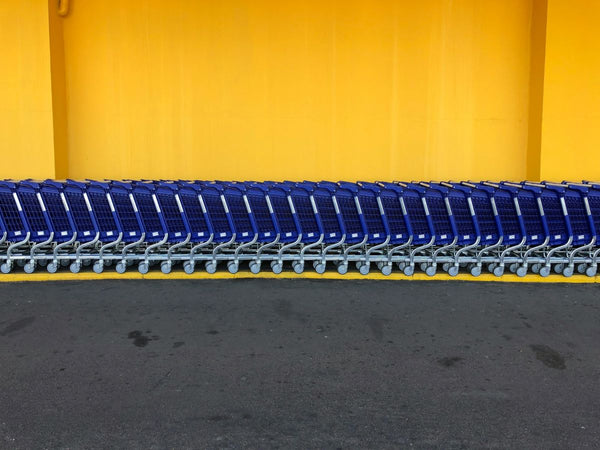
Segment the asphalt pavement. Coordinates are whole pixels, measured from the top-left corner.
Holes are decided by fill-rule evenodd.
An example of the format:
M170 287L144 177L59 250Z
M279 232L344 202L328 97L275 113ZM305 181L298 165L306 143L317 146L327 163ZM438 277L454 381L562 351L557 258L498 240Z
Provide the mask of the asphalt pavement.
M523 284L470 282L259 280L90 281L74 282L2 283L0 294L0 448L333 448L599 448L600 438L600 286L579 284Z

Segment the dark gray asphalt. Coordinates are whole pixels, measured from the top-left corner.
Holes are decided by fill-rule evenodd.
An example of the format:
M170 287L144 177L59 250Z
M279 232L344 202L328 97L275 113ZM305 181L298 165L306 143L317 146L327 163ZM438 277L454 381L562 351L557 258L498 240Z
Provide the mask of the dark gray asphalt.
M268 448L277 447L324 448L598 448L600 440L600 286L497 283L273 280L219 281L121 281L0 284L0 448Z

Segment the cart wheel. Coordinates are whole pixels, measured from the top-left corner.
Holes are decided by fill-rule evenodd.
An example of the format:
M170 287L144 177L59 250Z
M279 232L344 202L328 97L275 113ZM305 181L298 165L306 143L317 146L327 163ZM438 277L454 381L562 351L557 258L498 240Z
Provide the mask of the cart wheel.
M326 268L326 267L325 263L320 263L320 262L315 265L315 270L318 274L322 274L325 272Z
M47 263L48 265L48 260L44 259L40 259L42 260L37 261L37 264L41 267L46 267ZM20 266L23 267L25 263L25 261L23 260L19 260Z
M73 273L79 273L81 268L81 263L77 262L73 262L70 266L70 271Z
M521 266L516 271L517 276L521 277L525 277L527 274L527 267Z
M60 265L60 263L56 262L52 262L48 264L46 268L49 273L56 273Z
M12 263L6 262L7 263L3 263L0 267L0 271L4 274L7 274L11 272L12 268Z
M217 266L216 262L210 261L206 263L205 267L206 271L210 274L214 274L216 272Z
M341 263L337 266L337 270L339 274L344 275L347 273L348 267L348 265L345 261L344 263Z
M127 266L125 262L121 261L120 262L116 264L115 269L117 273L121 274L125 273L126 269Z
M585 272L588 277L593 277L596 275L597 271L597 266L595 265L588 267Z
M272 261L271 264L271 268L274 274L280 274L282 271L283 267L283 263L275 261Z
M490 273L494 273L493 272L496 267L496 264L494 263L492 263L488 265L487 268Z
M149 270L149 264L147 261L143 261L139 263L138 268L139 273L143 274L147 274Z
M360 274L365 275L365 276L369 274L370 268L370 264L368 263L363 263L359 268L359 270Z
M570 266L568 266L564 268L563 272L562 272L565 277L571 277L574 273L574 267Z
M512 273L516 273L517 270L519 266L517 263L511 263L509 267L509 271Z
M365 263L366 262L360 261L356 261L355 264L356 269L360 271L360 269Z
M84 259L83 261L83 265L84 267L88 267L92 264L92 260L88 259Z
M546 277L549 276L550 272L550 267L548 266L544 266L540 268L539 273L542 277Z
M293 264L293 268L295 273L299 274L303 273L304 269L304 263L300 262L294 262Z
M171 272L172 268L172 263L169 261L163 261L161 264L161 272L165 274L169 274Z
M113 265L113 261L109 259L108 260L104 260L104 266L107 267L111 267Z
M496 277L501 277L504 273L504 267L502 266L498 266L494 268L493 273Z
M404 269L403 271L404 275L408 276L412 276L414 273L414 266L412 265L407 265Z
M398 269L402 271L403 271L406 266L406 263L400 262L398 264L397 262Z
M444 263L442 266L442 268L444 272L448 272L449 270L452 266L452 264L448 263Z
M450 266L447 271L450 276L453 277L457 276L459 272L459 267L455 266Z
M258 274L259 273L261 269L261 265L260 262L254 261L253 261L249 263L249 267L250 271L254 274Z
M391 275L392 271L392 264L386 264L379 267L381 272L384 276L388 276Z
M64 260L60 260L60 266L64 267L68 267L69 265L69 261L66 259L62 259Z
M24 267L24 271L29 274L33 273L35 269L35 263L31 262L27 263L26 263Z
M104 265L103 262L98 261L94 263L93 267L93 271L98 274L102 273L104 269Z
M183 265L184 272L189 275L193 273L194 273L195 268L195 264L189 261L185 261Z
M229 261L227 264L227 268L230 273L233 274L237 273L239 269L239 263L235 261Z
M481 266L478 265L474 265L470 270L471 275L475 277L479 277L481 274L482 269Z
M533 273L539 274L541 267L542 267L541 264L535 264L531 266L531 269Z
M587 264L578 264L577 267L577 272L580 274L582 274L586 273L587 266L585 265Z
M421 263L419 267L420 267L421 271L426 272L428 268L428 264L426 263Z
M428 276L433 277L436 273L437 269L436 265L432 265L428 267L426 267L425 272Z
M564 269L565 265L561 263L554 265L554 272L558 274L562 273Z

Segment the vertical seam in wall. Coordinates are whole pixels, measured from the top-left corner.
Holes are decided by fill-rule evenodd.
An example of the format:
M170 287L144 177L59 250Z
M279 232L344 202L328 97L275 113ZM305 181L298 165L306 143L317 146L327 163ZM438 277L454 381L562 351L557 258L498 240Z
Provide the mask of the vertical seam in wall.
M547 15L547 0L532 0L532 6L530 32L530 57L528 123L528 132L526 166L526 174L528 179L537 181L541 178L542 140L542 130L545 60Z
M48 0L49 39L50 49L50 62L52 109L54 156L54 178L63 179L68 177L68 147L67 124L66 85L64 40L62 20L66 20L59 15L59 2L56 0Z

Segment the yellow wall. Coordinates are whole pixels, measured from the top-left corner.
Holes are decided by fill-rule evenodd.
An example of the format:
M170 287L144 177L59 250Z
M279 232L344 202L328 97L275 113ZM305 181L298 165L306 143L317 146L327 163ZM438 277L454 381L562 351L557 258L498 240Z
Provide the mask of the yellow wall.
M69 171L75 177L291 178L373 179L380 178L525 178L528 131L529 47L531 1L519 0L488 1L472 0L454 1L300 1L284 0L174 1L116 2L89 0L75 3L64 25L68 112Z
M546 63L542 134L541 172L542 178L555 179L580 179L584 178L600 180L600 26L600 2L596 0L549 0L548 9Z
M600 178L600 164L594 163L600 143L600 28L600 2L591 0L170 0L113 2L102 0L61 0L71 8L64 19L57 15L58 0L0 1L0 150L3 160L0 177L121 177L298 179L305 178L355 179L542 178Z
M54 177L54 160L53 127L50 70L50 55L47 0L31 0L5 1L1 0L0 5L0 150L2 158L0 178Z

